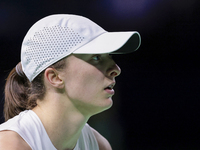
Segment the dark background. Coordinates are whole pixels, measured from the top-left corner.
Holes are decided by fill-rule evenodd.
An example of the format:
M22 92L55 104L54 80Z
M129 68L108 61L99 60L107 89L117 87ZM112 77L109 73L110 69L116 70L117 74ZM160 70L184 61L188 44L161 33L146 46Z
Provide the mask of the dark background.
M200 86L200 75L199 62L200 53L199 49L200 27L200 4L199 0L55 0L44 0L38 1L34 0L0 0L0 79L1 99L0 112L3 116L3 91L5 79L9 72L20 60L20 49L23 38L30 26L38 20L48 15L62 13L78 14L89 18L104 28L109 31L129 31L136 30L141 33L142 40L142 44L140 48L137 52L126 55L116 55L114 58L123 71L117 79L116 93L114 97L114 104L112 108L91 118L89 124L96 129L109 140L114 150L128 149L131 150L200 150L200 122L199 118L200 114L200 98L199 94ZM2 116L0 122L4 121Z

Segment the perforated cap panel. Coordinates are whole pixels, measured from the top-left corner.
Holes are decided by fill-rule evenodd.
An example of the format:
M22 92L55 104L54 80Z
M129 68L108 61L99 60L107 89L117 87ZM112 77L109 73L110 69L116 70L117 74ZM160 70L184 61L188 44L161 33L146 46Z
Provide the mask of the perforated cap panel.
M84 37L82 37L71 29L67 27L55 26L51 27L44 27L44 29L39 31L34 34L33 38L28 39L27 42L27 48L25 51L27 61L33 60L35 64L39 67L40 65L44 65L49 62L53 59L60 56L61 55L65 54L71 49L78 44L79 44L83 41Z

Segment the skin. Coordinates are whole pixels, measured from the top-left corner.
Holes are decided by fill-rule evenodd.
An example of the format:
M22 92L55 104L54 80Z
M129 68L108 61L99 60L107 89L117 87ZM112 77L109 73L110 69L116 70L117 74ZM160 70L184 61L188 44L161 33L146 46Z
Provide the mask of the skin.
M23 140L19 134L13 131L1 131L0 134L0 149L3 150L31 150L30 146Z
M66 68L62 70L58 71L53 68L46 68L44 75L44 81L46 89L46 93L43 100L37 100L37 106L33 110L38 116L42 122L46 130L49 137L56 149L61 150L71 150L74 148L79 137L82 129L89 118L95 114L99 113L111 107L113 103L112 98L113 94L104 89L115 82L115 78L120 74L121 70L112 59L109 54L100 54L96 55L90 54L77 54L75 55L70 55L65 59L66 63ZM95 130L91 128L96 138L99 145L99 150L111 150L111 146L107 140ZM22 143L24 147L19 146L21 150L30 150L27 147L27 143L21 138L17 135L12 138L13 143ZM9 148L2 142L0 142L0 149L13 150L17 150L17 148ZM2 134L4 132L11 132L9 131L0 132L0 138L3 137ZM17 134L16 132L11 134Z

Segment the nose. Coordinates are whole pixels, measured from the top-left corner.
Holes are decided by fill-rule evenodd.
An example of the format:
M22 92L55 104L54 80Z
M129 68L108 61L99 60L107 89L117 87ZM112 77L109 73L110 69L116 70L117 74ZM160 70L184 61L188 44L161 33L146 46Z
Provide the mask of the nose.
M109 69L108 74L108 76L113 78L119 76L121 72L121 70L119 66L115 63L116 64L112 64L114 65Z

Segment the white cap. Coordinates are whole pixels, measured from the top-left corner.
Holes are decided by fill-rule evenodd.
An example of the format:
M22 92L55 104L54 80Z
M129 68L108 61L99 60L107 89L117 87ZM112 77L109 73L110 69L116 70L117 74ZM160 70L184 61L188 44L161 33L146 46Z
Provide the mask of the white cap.
M49 66L60 60L65 57L73 53L76 54L100 54L105 53L118 54L129 53L137 50L141 43L141 39L139 33L135 31L127 32L108 32L95 23L88 19L84 17L76 15L60 14L58 15L54 15L48 16L42 19L37 22L30 28L23 41L21 51L21 58L22 68L28 79L32 82L35 77Z

